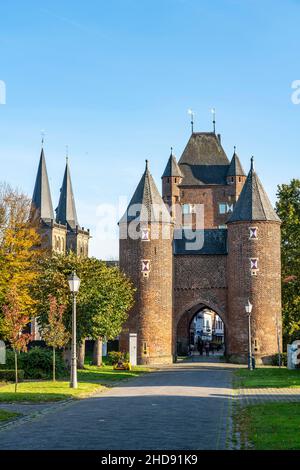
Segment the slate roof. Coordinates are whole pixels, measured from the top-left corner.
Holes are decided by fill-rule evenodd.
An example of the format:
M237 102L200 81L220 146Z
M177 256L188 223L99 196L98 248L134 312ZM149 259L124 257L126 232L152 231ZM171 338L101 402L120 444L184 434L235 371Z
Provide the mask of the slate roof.
M48 177L45 158L44 154L44 150L42 149L35 183L31 206L31 211L32 217L37 217L37 216L47 223L54 219L54 215L52 202Z
M124 214L119 223L129 222L133 220L138 221L145 221L157 222L162 220L166 222L170 222L170 215L155 184L154 180L149 170L147 159L146 161L146 167L140 181ZM154 210L150 210L154 207Z
M179 167L184 176L180 186L212 184L226 184L226 178L230 163L221 144L219 139L215 133L211 132L201 132L197 133L192 133L192 134L187 144L179 161Z
M253 158L251 160L251 168L248 175L239 198L231 215L227 223L239 221L275 221L280 222L280 220L272 206L270 201L256 172L254 171Z
M239 158L235 151L234 152L228 171L227 176L245 176L245 173L242 166Z
M69 229L73 230L79 225L77 215L73 190L68 162L67 160L62 186L60 192L59 204L56 210L56 222L62 224L67 224Z
M201 248L196 247L196 243L194 246L197 249L192 249L193 247L193 239L191 239L192 234L192 230L186 230L182 233L183 237L182 239L174 239L174 255L215 255L227 255L227 229L206 229L197 231L198 233L198 239L202 244ZM190 243L190 247L188 247L187 243Z
M183 177L183 175L178 165L175 155L173 155L172 152L168 160L166 167L162 176L162 178L167 177Z

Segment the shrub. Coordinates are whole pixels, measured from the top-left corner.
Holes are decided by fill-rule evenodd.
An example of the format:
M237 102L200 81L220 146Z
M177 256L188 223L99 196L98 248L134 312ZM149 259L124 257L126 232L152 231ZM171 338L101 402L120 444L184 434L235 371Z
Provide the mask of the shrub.
M114 365L118 363L119 362L129 362L129 356L128 352L112 351L107 354L108 365L109 364Z
M14 382L15 380L15 370L13 369L6 369L4 370L0 370L0 381ZM24 379L24 371L22 370L18 370L18 380L21 381Z
M279 366L279 354L276 354L272 356L272 365L275 366ZM287 366L287 353L282 353L281 356L281 365L286 366Z
M45 379L52 378L52 349L43 348L35 347L26 352L19 354L18 359L19 366L24 372L25 378L30 379ZM62 376L66 373L66 368L61 354L58 350L56 353L56 373L57 377ZM10 369L14 369L14 353L11 351L7 351L7 361L6 368Z

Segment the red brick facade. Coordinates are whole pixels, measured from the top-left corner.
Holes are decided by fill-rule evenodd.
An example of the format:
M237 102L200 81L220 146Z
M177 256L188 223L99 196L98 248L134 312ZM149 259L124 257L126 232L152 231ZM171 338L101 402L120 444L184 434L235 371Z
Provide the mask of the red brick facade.
M190 158L187 151L189 143L184 153L186 160L177 167L174 158L165 171L162 181L163 192L162 197L166 205L177 203L182 205L204 204L204 232L213 232L212 239L225 231L225 248L219 251L219 245L213 245L206 252L200 249L197 253L175 251L172 239L152 239L148 241L127 239L120 239L120 267L133 281L137 289L136 302L121 336L121 348L128 351L128 333L138 333L138 360L140 364L169 363L176 357L178 342L187 350L189 341L189 325L194 315L202 309L209 308L219 315L225 326L225 353L231 361L247 362L248 349L248 326L245 306L249 298L253 306L251 318L253 352L258 362L268 363L281 347L281 293L280 270L280 223L254 170L253 161L247 180L236 154L234 154L226 177L226 158L215 135L204 134L203 141L209 150L211 145L217 146L211 155L201 143L202 136L193 134L190 140L192 144ZM146 170L133 198L134 203L142 198L151 201L151 190L157 202L160 197L146 165ZM211 180L214 173L208 175L207 168L216 174L217 184L209 184L200 180L198 185L196 178L200 170ZM145 277L141 271L142 259L150 263L150 270ZM214 164L216 153L222 154L222 160ZM227 209L225 214L220 209L220 204L225 204ZM241 220L234 220L238 212ZM150 230L158 225L151 223ZM174 176L182 173L183 177ZM196 144L199 136L200 144Z

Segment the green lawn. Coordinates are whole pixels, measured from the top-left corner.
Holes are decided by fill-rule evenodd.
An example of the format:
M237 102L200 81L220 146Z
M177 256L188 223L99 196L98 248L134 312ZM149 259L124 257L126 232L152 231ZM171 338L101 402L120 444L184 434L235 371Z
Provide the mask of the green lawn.
M86 365L84 370L78 370L78 389L70 389L68 379L60 380L55 382L51 381L27 381L19 383L17 393L14 392L14 384L0 384L0 402L36 402L57 401L72 398L84 398L97 390L101 390L106 386L112 385L118 381L135 377L150 370L149 368L138 366L131 371L115 371L112 366L105 365L100 368L93 366Z
M132 377L136 377L140 375L150 371L148 367L138 366L134 367L131 371L122 371L114 370L112 366L104 365L100 368L96 366L89 365L85 365L85 370L78 370L78 380L85 382L95 382L100 383L104 385L113 385L117 381L128 379Z
M81 398L90 394L98 389L101 389L101 385L96 383L79 383L77 389L71 389L69 386L69 382L65 381L59 381L55 382L49 381L33 381L31 382L23 382L19 384L17 393L14 392L14 384L8 384L0 388L0 402L18 402L23 401L36 402L57 401L72 398Z
M236 417L236 423L237 429L240 433L241 437L241 448L260 450L300 450L300 403L269 403L251 406L240 409Z
M10 420L15 418L20 415L19 413L11 412L4 410L1 409L0 412L0 424L2 424L2 423Z
M290 370L285 367L263 367L250 371L246 368L236 370L234 374L234 388L279 388L284 387L291 388L300 387L300 370Z

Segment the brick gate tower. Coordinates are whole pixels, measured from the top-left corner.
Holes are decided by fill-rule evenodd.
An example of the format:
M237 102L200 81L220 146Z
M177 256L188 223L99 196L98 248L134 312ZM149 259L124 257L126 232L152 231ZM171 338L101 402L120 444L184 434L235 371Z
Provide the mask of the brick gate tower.
M128 351L128 333L137 333L139 364L171 362L172 356L185 355L196 345L192 326L198 317L209 311L224 324L225 352L231 361L247 362L248 344L248 326L245 308L248 298L253 306L251 321L252 325L253 352L258 362L269 363L281 347L281 294L280 271L280 222L254 169L252 160L250 172L247 177L235 150L230 161L221 145L221 136L211 132L193 132L178 162L172 152L162 176L162 198L147 167L125 214L120 222L120 267L132 280L137 290L135 303L121 337L120 349ZM203 215L202 226L196 223L199 206ZM164 237L162 232L171 228L172 237ZM198 342L205 335L203 330L196 333ZM159 209L154 214L151 210L153 205ZM189 243L193 236L199 243Z
M120 340L122 349L128 350L128 332L137 332L137 355L139 364L158 363L172 363L172 328L173 264L172 241L172 225L169 213L159 193L148 167L148 163L146 160L146 168L127 209L119 223L120 231L120 267L132 279L137 290L135 305L125 326Z
M274 210L254 169L253 159L252 157L250 171L240 196L233 212L227 223L228 229L228 262L227 266L228 288L228 323L230 333L228 339L228 355L231 359L239 362L246 358L248 353L248 341L247 316L244 308L248 298L253 306L251 317L252 343L253 351L258 362L270 362L271 356L277 353L281 342L281 270L280 247L280 220Z

